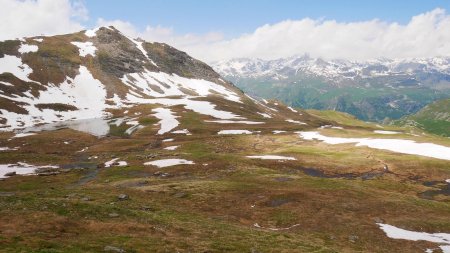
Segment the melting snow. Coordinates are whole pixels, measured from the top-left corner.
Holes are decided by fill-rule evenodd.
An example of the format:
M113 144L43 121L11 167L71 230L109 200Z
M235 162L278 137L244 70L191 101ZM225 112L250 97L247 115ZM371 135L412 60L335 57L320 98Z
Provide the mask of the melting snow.
M14 134L16 135L11 138L20 138L29 136L36 135L36 133L16 133L18 134Z
M272 132L275 134L285 133L287 131L281 130L273 130Z
M386 135L395 134L400 134L400 132L392 131L379 130L375 130L374 133L383 134L388 134Z
M292 157L283 156L275 155L256 155L252 156L245 156L248 158L255 159L272 160L296 160L296 158Z
M28 78L28 75L32 73L32 69L27 65L22 63L22 59L16 56L4 55L4 57L0 59L0 73L11 73L21 80L29 82L33 82Z
M144 163L144 165L152 165L156 166L160 168L166 167L183 164L194 164L194 162L192 161L187 160L183 159L164 159L160 160L156 160Z
M191 134L188 129L183 129L181 130L177 130L172 132L172 133L177 134L182 134L191 135Z
M225 124L247 124L251 125L260 124L264 124L264 122L247 121L245 120L234 120L236 121L230 120L206 120L206 122L218 123Z
M134 90L143 92L147 95L154 97L181 96L189 95L183 92L184 89L190 90L201 96L207 96L213 94L219 94L228 100L241 103L239 96L234 92L221 85L208 81L200 79L192 79L181 77L175 74L169 74L162 72L151 72L147 70L145 72L139 73L134 73L126 75L121 79L124 84ZM157 88L152 88L151 86L155 87Z
M127 166L127 162L125 161L119 161L118 162L119 158L115 158L109 161L104 163L105 167L106 168L114 166Z
M254 227L258 228L271 230L274 231L288 230L295 227L300 226L300 224L295 224L289 227L283 228L269 228L263 227L257 223L256 224L255 222ZM253 208L254 206L255 205L250 206Z
M242 134L252 134L252 132L248 130L222 130L217 133L220 135L225 135Z
M165 139L161 141L163 142L171 142L175 140L172 138L168 139Z
M371 148L387 150L407 154L424 156L436 158L441 159L450 160L450 147L448 147L430 143L417 143L413 140L395 139L383 139L361 138L353 138L331 137L324 136L317 132L298 132L303 139L310 140L317 139L329 144L337 144L356 143L355 146L367 146Z
M179 125L179 122L176 120L177 116L175 116L171 110L166 108L157 108L152 110L152 111L157 113L153 114L153 115L159 119L160 119L159 124L161 125L161 129L158 132L159 136L165 133L170 131L175 128Z
M86 30L85 35L88 37L92 37L96 36L96 32L98 31L100 27L97 28L89 30Z
M289 119L288 119L285 121L292 123L303 125L308 125L306 123L295 120Z
M258 112L257 113L265 118L272 118L269 114Z
M415 241L427 241L435 243L442 244L440 247L444 253L450 253L450 234L446 233L433 233L419 232L411 231L395 227L387 224L377 223L380 227L386 234L389 238L398 239L410 240Z
M38 50L38 46L34 45L22 44L18 50L19 53L24 54L22 53L37 52Z
M128 37L129 40L133 42L142 53L153 65L158 67L156 63L151 59L149 57L147 52L143 47L143 42L140 42L134 39Z
M324 125L319 128L321 129L329 128L336 129L341 129L342 131L343 127L328 125Z
M298 113L298 111L289 106L287 108L293 112Z
M13 151L18 149L16 148L2 147L0 147L0 151Z
M3 130L7 130L32 126L36 124L71 120L76 119L86 119L99 118L109 115L103 110L113 107L106 104L106 91L103 84L98 80L94 78L86 67L80 65L79 74L72 80L69 78L60 85L49 84L46 91L40 91L39 95L35 97L31 95L20 97L10 97L0 94L0 96L18 102L27 103L22 107L27 110L29 114L19 114L0 109L1 117L7 119L7 123L3 125ZM71 105L77 107L79 110L55 112L49 109L39 109L34 106L41 103L58 103ZM1 63L2 57L0 60L0 69L2 68Z
M97 49L93 44L92 42L71 42L71 43L79 48L79 55L82 57L84 57L88 55L95 56L95 52Z
M19 162L15 164L0 164L0 178L6 178L5 174L9 173L10 172L14 172L17 174L22 175L33 174L37 169L44 168L58 168L58 166L54 166L50 165L46 166L36 166L25 163Z
M72 120L52 123L39 126L35 126L23 129L24 132L31 131L36 131L34 132L43 131L51 131L59 129L68 128L78 131L90 134L95 136L100 137L104 136L108 134L110 129L109 125L108 120L100 118L93 118L95 119L90 119Z
M215 109L215 105L207 101L202 101L192 100L188 98L176 99L163 98L151 99L146 99L138 98L129 94L128 93L127 97L131 103L154 104L160 104L166 106L184 105L185 109L191 110L197 113L211 116L218 119L242 119L242 117L230 112Z
M1 81L0 82L0 83L5 85L8 86L15 86L10 83L5 82Z
M169 146L163 149L168 150L172 150L170 151L175 150L179 147L179 146Z

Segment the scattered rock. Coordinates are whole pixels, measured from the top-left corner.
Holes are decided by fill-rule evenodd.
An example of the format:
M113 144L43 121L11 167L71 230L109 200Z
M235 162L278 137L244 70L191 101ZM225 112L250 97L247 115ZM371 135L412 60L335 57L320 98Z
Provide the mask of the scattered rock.
M84 197L80 199L83 201L89 201L93 200L89 197Z
M110 213L107 215L111 218L115 218L119 217L119 214L117 213Z
M0 197L8 197L15 196L15 193L11 192L0 192Z
M154 209L152 207L146 206L142 206L142 210L147 211L153 211Z
M111 246L105 246L104 249L105 252L110 252L123 253L127 252L125 250L117 247Z
M183 198L187 197L188 194L184 192L177 192L179 193L175 193L173 196L177 198Z
M8 177L17 175L15 171L13 171L11 172L6 173L3 175Z
M279 177L275 178L275 181L282 182L292 181L294 180L293 178L285 177Z
M359 238L359 236L354 235L350 235L352 236L349 236L349 241L353 243L355 243Z
M37 173L39 177L40 176L48 176L57 175L61 173L57 171L52 171L54 172L39 172Z
M118 197L119 200L128 200L129 198L129 196L125 194L119 194Z
M384 223L384 220L378 217L375 217L374 219L375 223Z

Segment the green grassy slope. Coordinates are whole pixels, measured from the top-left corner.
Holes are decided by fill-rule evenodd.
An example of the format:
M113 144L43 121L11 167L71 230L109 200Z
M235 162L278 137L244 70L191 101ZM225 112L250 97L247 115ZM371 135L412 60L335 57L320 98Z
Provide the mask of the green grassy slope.
M431 133L448 137L450 137L450 99L444 99L430 104L415 114L405 117L399 120L394 122L394 124L399 125L404 125L417 127Z

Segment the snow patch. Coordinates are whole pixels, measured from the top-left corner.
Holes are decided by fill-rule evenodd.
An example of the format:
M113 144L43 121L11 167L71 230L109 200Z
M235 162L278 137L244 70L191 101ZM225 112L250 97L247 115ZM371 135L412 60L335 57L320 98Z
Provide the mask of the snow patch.
M289 119L286 120L286 121L291 123L303 125L308 125L306 123L295 120Z
M252 156L245 156L248 158L254 159L271 160L296 160L296 158L292 157L283 156L275 155L256 155Z
M230 120L206 120L206 122L216 123L225 124L244 124L253 125L260 124L264 124L264 122L247 121L245 120L234 120L236 121Z
M119 161L118 162L119 158L115 158L111 160L104 163L106 169L107 168L114 166L118 166L123 167L121 166L126 166L128 165L126 161Z
M181 96L190 95L183 92L183 90L189 90L203 97L214 94L219 94L226 99L235 102L242 103L239 96L234 92L221 85L201 79L192 79L181 77L175 74L169 74L162 72L153 72L146 70L144 72L127 74L121 78L122 82L135 91L139 91L149 96L154 97Z
M84 57L88 55L95 56L95 52L97 49L93 44L92 42L72 42L70 43L78 47L79 51L79 55L82 57Z
M374 133L389 135L394 134L402 134L399 132L393 131L379 130L375 130Z
M85 34L86 36L91 38L92 37L96 36L96 32L101 28L99 26L98 28L90 29L91 30L86 30Z
M11 138L20 138L29 136L36 135L36 133L16 133L18 134L14 134L16 135Z
M38 50L38 46L34 45L25 44L21 44L20 49L19 47L18 52L22 54L24 53L37 52Z
M188 129L180 129L182 130L177 130L172 132L172 133L177 134L181 134L192 135L189 131Z
M38 124L83 119L103 118L109 115L104 109L115 107L106 104L106 91L103 84L99 80L95 79L86 67L80 66L78 75L73 79L67 78L66 81L58 85L49 84L46 91L40 91L39 95L35 97L31 94L22 97L8 96L0 94L0 97L6 98L17 102L26 103L23 107L29 114L19 114L0 109L1 114L0 118L4 118L8 121L4 124L0 124L3 130L9 130L28 127ZM52 104L57 103L71 105L79 109L78 110L57 112L50 109L40 109L34 106L43 103L48 103ZM4 58L0 58L0 68L2 68L1 63Z
M228 135L245 134L252 134L252 132L248 130L222 130L217 133L220 135Z
M32 69L26 64L22 63L22 59L18 57L9 55L4 55L4 57L0 59L0 73L10 73L12 74L23 81L32 82L28 77L32 72Z
M257 113L265 118L272 118L269 114L258 112Z
M287 108L293 112L298 113L298 111L293 108L289 106Z
M383 139L361 138L353 138L331 137L324 136L317 132L298 132L301 138L308 140L312 140L316 139L324 142L330 144L341 144L356 143L355 146L366 146L372 148L386 150L401 153L415 155L430 157L439 159L450 160L450 147L443 146L431 143L418 143L412 140L396 139Z
M175 150L180 146L169 146L163 149L167 150L171 150L171 151Z
M156 160L144 163L144 165L151 165L156 166L160 168L172 166L184 164L182 165L187 165L196 164L192 161L191 161L183 159L162 159L160 160Z
M376 223L386 234L390 238L397 239L401 239L415 241L426 241L441 244L440 246L441 250L445 253L450 253L450 233L434 233L418 232L402 229L388 224Z
M4 147L0 147L0 151L11 151L18 150L18 148L14 148Z
M147 99L139 98L128 94L127 97L128 101L132 103L149 104L160 104L164 106L169 106L184 105L184 108L195 112L201 114L211 116L218 119L242 119L242 117L231 112L223 111L215 109L215 105L207 101L203 101L191 100L190 98L172 99L167 98Z
M33 174L37 169L44 168L58 168L58 166L49 165L45 166L36 166L21 162L19 162L15 164L0 164L0 178L6 178L5 174L12 172L14 172L19 175L24 175Z
M179 124L178 120L176 120L177 116L175 116L171 110L166 108L157 108L152 110L152 111L157 113L153 114L153 115L161 120L157 123L161 125L161 129L158 132L159 136L170 131L178 126Z

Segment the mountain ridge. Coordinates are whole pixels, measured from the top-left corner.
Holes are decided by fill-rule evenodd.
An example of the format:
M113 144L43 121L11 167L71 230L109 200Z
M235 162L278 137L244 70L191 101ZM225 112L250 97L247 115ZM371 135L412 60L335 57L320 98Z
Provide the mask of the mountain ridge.
M174 96L181 98L214 96L235 101L247 99L242 92L231 83L223 79L211 67L164 43L151 43L135 40L124 35L113 27L102 27L94 30L89 30L71 34L48 37L36 37L19 40L0 42L0 68L3 72L0 76L0 83L2 94L0 94L1 128L9 130L44 123L74 119L92 118L106 116L106 110L132 105L149 98L161 98Z
M349 113L363 120L382 122L387 119L397 119L416 112L426 105L436 100L442 99L450 96L450 57L429 58L409 60L397 60L381 59L364 62L358 62L343 60L332 60L328 61L318 58L312 58L308 55L268 61L248 59L240 59L215 63L212 67L225 77L250 94L264 98L273 97L289 105L306 109L337 110Z

